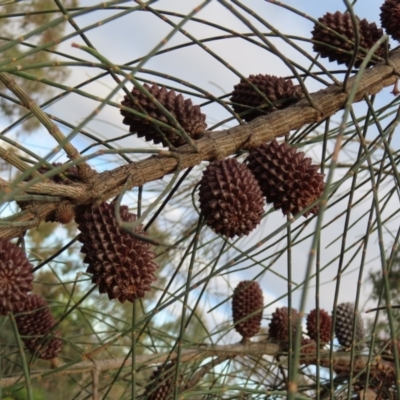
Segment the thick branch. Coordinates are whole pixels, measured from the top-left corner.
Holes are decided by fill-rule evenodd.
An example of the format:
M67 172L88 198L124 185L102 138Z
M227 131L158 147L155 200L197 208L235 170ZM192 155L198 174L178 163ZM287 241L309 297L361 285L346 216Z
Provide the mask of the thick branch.
M276 356L282 354L282 349L280 345L276 343L264 342L242 342L237 344L214 346L203 346L192 349L184 349L181 354L181 361L182 363L214 357L220 358L232 358L238 356L254 355L255 356ZM42 379L48 376L55 376L68 375L80 373L91 373L130 367L132 360L131 358L115 358L117 359L99 360L88 360L73 364L65 364L55 369L43 370L31 373L31 381ZM319 365L323 367L328 367L332 364L335 372L346 374L350 373L351 363L351 356L350 352L339 352L335 353L331 361L329 350L324 350L320 352L320 360L318 364L315 359L315 354L309 353L300 357L300 363ZM153 364L160 364L168 360L172 361L176 359L178 353L165 353L142 355L137 356L135 362L137 368ZM375 372L393 374L394 370L393 363L387 362L378 358L372 361L370 372L372 374ZM363 355L355 357L353 365L353 374L355 375L367 368L368 360L368 356ZM0 379L0 386L5 387L10 386L17 382L23 383L23 377L20 375Z
M305 98L294 105L282 110L275 111L265 116L256 119L248 124L239 125L229 130L210 132L204 137L196 142L199 150L196 154L190 145L185 145L179 148L177 152L160 151L160 155L152 157L99 174L94 175L88 183L69 186L79 190L80 195L76 197L69 195L69 200L76 204L91 204L109 199L120 193L123 188L130 189L161 178L168 174L194 166L204 161L224 158L235 153L241 149L251 148L280 136L286 135L292 130L298 129L307 124L319 122L343 109L348 99L348 94L355 83L355 76L348 80L346 93L342 90L342 86L332 85L311 95L313 103L317 105L318 109L311 106ZM359 102L366 96L378 93L384 88L395 83L398 78L396 71L400 70L400 49L392 52L390 58L391 66L381 63L365 71L359 83L354 102ZM23 228L14 227L12 228L0 228L0 238L10 238L18 236ZM32 225L39 225L54 208L50 207L42 207L30 219L39 218Z

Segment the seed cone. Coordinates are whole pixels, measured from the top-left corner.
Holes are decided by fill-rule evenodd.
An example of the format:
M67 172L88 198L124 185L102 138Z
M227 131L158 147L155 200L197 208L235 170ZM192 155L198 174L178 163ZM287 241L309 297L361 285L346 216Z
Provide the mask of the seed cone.
M48 360L56 357L62 351L62 341L56 336L59 336L59 331L52 332L47 339L43 337L50 332L56 323L45 300L35 294L32 294L27 297L22 310L25 313L16 316L16 322L20 336L29 336L29 338L22 338L26 346L31 353L36 355L40 358Z
M386 0L381 7L381 12L380 16L381 22L382 27L386 30L386 33L396 40L400 41L400 0Z
M233 108L238 114L245 113L241 116L245 121L250 121L259 116L263 115L276 109L281 109L293 104L303 97L303 93L300 85L294 85L290 79L286 79L271 75L265 75L260 74L256 75L251 75L246 79L241 79L240 83L234 86L234 90L230 99L233 104ZM271 103L275 103L272 108L265 99L266 96ZM252 86L253 84L264 96L258 93ZM249 110L252 108L261 108L257 110Z
M122 303L127 300L131 302L144 296L146 291L152 290L150 284L156 280L154 272L158 267L153 261L155 255L150 249L150 244L133 237L119 227L115 217L115 203L109 204L104 202L99 205L82 207L77 211L76 220L80 232L79 240L83 245L80 251L85 254L84 262L89 264L87 272L93 275L92 282L98 285L100 293L107 293L110 300L117 299ZM137 219L135 214L130 213L127 206L120 206L120 215L123 222L133 222ZM146 235L141 225L134 231L142 236Z
M32 264L30 264L23 250L19 247L7 240L0 240L0 315L5 315L11 311L18 312L25 302L28 296L28 292L32 291L32 283L33 279L32 270Z
M336 317L335 334L341 346L347 349L352 346L353 325L354 319L354 303L347 302L337 305L336 310ZM362 342L365 333L363 323L361 316L357 313L355 318L356 322L356 326L355 341L357 343L356 348L361 351L364 347L364 345Z
M299 152L294 148L285 143L280 144L275 140L269 143L264 144L250 153L246 161L249 168L256 178L268 203L273 203L275 209L281 209L284 215L290 214L295 215L319 198L323 193L325 185L323 181L324 174L318 173L318 166L311 164L311 158L305 158L304 152ZM316 214L319 210L317 205L310 210L303 214L305 218L312 213Z
M254 281L241 281L236 287L233 294L232 303L232 313L236 331L245 339L248 339L254 336L259 332L261 324L263 308L263 293L258 283ZM250 317L247 317L257 311L260 311Z
M147 400L165 400L170 399L173 393L174 389L174 384L175 372L173 368L174 363L168 363L166 366L162 365L158 366L153 372L150 378L150 383L146 387Z
M272 314L272 318L269 327L269 335L271 339L276 340L287 342L289 341L289 310L286 306L281 308L276 308L276 311ZM292 307L291 311L292 327L292 337L294 337L296 333L296 326L299 318L298 311Z
M354 44L356 40L355 30L349 13L342 14L338 11L333 14L329 12L317 20L326 27L316 24L312 32L313 49L320 54L322 58L327 58L331 61L335 61L340 64L350 65L355 48ZM357 17L359 29L359 46L368 51L383 35L382 29L378 28L375 23L370 23L365 19L361 20ZM358 68L365 57L365 53L359 52L354 66ZM383 44L376 50L375 55L383 57L385 53L385 44ZM329 31L327 27L348 39L354 43L349 43ZM368 65L376 64L376 60L371 60Z
M193 139L198 139L202 137L207 126L205 122L206 114L202 114L199 105L193 105L191 99L186 99L181 95L172 90L168 91L165 87L159 87L155 84L150 87L147 83L142 86L174 117L189 136ZM133 88L132 95L135 100L134 104L126 94L121 105L132 109L171 126L174 127L162 111L144 94L138 88ZM121 110L122 117L124 115L123 124L130 126L130 132L137 133L138 137L144 137L146 141L152 141L155 143L161 143L165 146L169 146L168 145L151 122L125 110ZM185 139L166 128L158 126L173 146L177 147L186 143Z
M247 235L260 223L263 212L264 200L258 183L245 164L240 163L235 159L231 158L213 162L205 169L200 183L199 194L200 208L208 226L212 228L216 233L230 237Z
M331 333L332 323L331 316L325 310L321 309L319 311L319 335L321 344L329 343L331 339ZM316 342L318 337L318 328L317 319L318 311L315 309L308 314L307 319L307 332L308 336Z

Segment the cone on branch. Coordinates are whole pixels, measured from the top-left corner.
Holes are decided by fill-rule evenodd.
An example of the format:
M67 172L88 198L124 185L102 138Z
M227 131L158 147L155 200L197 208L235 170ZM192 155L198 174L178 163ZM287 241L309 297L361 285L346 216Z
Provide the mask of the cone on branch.
M200 106L192 104L191 99L186 99L180 94L176 94L176 92L154 84L150 87L147 83L142 86L152 95L151 99L134 86L131 93L135 100L133 103L129 96L125 95L121 105L146 115L154 119L164 123L174 128L174 127L164 113L157 107L152 98L154 98L175 118L190 138L197 140L203 136L207 125L205 122L206 115L201 113ZM168 146L168 144L159 133L152 122L145 118L140 117L126 110L121 109L121 113L124 118L123 124L128 125L130 132L135 133L140 137L144 137L146 141L152 141L157 144L161 142L164 146ZM177 147L187 143L185 139L167 128L157 125L172 145Z
M160 365L153 371L149 380L149 383L146 387L146 395L148 400L164 400L171 399L174 392L175 382L175 373L174 366L175 364L170 362L166 365Z
M76 221L80 231L79 240L83 245L80 251L85 254L83 262L90 264L86 271L92 275L92 282L98 285L100 293L107 293L110 300L117 299L122 303L127 300L131 302L144 296L146 292L151 290L151 283L157 279L154 274L158 266L153 260L155 255L150 248L150 244L132 236L120 228L115 217L115 203L103 203L93 206L84 206L79 208L76 217ZM136 222L136 215L129 212L128 206L120 206L120 219L125 222ZM141 225L134 229L136 233L142 236L147 236Z
M246 280L239 283L234 290L232 301L232 309L233 319L235 326L235 330L242 336L245 341L256 335L260 331L263 309L264 304L263 301L263 294L259 284L254 281L248 281Z
M280 341L285 342L289 342L289 318L291 318L292 324L292 338L294 338L296 334L297 323L299 319L299 315L297 310L293 308L291 309L291 313L289 316L289 310L286 306L281 308L276 308L276 311L272 314L272 318L269 327L269 335L271 339Z
M400 41L400 0L385 0L382 6L380 7L381 11L380 15L381 25L385 30L387 34L391 36L394 39Z
M346 302L337 305L336 310L336 317L335 334L341 346L342 346L346 349L350 349L353 343L352 339L353 335L354 319L355 321L355 341L357 350L361 350L365 347L363 341L365 333L363 321L361 317L357 311L356 315L354 309L354 304L350 302Z
M22 339L28 350L33 354L42 359L49 360L58 356L62 349L62 341L59 339L60 333L59 331L51 332L56 322L45 300L35 294L31 294L27 298L22 309L23 314L16 315L16 322L20 336L25 336ZM44 337L49 334L48 338Z
M325 26L316 23L312 32L313 49L320 54L322 58L327 58L331 61L335 61L340 64L350 65L355 48L356 32L350 14L337 11L333 14L328 12L322 17L317 20ZM370 23L365 19L360 20L357 16L356 18L358 23L359 39L359 46L368 51L383 35L382 29L378 28L375 23ZM354 65L357 69L361 64L365 57L366 53L359 51ZM385 53L385 42L373 53L380 57L384 57ZM329 28L347 39L346 41L326 28ZM375 64L377 60L371 59L367 66Z
M331 317L328 312L322 309L317 310L315 309L308 314L307 319L307 332L308 336L316 342L319 335L320 340L320 344L323 345L331 341L331 335L332 321ZM318 313L319 315L319 324L317 323Z
M17 312L21 310L28 297L28 292L32 291L32 284L33 278L32 269L32 265L28 260L24 251L19 247L7 240L1 239L0 242L0 315L6 315L9 311Z
M234 157L222 160L213 162L204 170L200 185L199 192L200 210L205 219L207 225L217 233L232 238L236 236L248 235L260 223L263 213L264 199L258 183L245 164L239 163Z
M295 103L304 96L300 85L294 85L292 80L266 74L259 74L255 75L251 75L246 79L241 79L240 83L235 86L230 100L233 108L237 113L242 114L240 117L246 121L250 121L259 116L263 115L276 109L282 109L290 105ZM265 98L267 98L274 106L270 106ZM254 88L255 86L260 93Z
M290 146L286 143L279 144L275 139L272 142L264 144L250 152L246 160L248 166L250 170L256 178L266 199L267 203L273 203L275 209L281 209L284 215L290 214L294 215L298 213L322 196L325 186L323 181L324 175L318 172L319 167L316 165L312 165L312 160L305 157L305 154ZM318 205L314 205L310 210L303 214L305 218L312 213L314 214L318 213Z

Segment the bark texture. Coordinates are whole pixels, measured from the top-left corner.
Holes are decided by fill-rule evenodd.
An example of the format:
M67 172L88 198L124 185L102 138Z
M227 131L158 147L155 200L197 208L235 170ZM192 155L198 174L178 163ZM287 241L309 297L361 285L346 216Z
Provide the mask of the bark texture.
M344 91L342 85L333 85L310 95L315 107L305 99L285 109L275 111L266 116L257 118L249 123L240 125L227 130L208 132L204 137L197 141L198 153L189 145L184 145L175 152L160 150L158 155L101 173L94 173L82 183L74 183L70 185L59 185L45 181L34 184L30 183L20 184L20 192L35 195L45 195L61 197L75 205L100 203L117 195L124 189L130 189L161 178L178 170L182 170L196 165L203 161L222 159L240 150L253 148L276 137L286 135L292 130L298 129L305 125L322 121L345 107L351 89L357 84L355 76L348 80ZM374 95L397 81L400 69L400 48L390 53L390 65L381 63L365 71L358 84L353 102L360 102L365 96ZM0 238L7 239L19 236L26 230L41 224L49 214L57 210L58 202L35 202L33 207L26 211L4 221L0 227ZM11 191L11 185L1 180L0 187L6 194ZM83 165L87 159L82 159Z

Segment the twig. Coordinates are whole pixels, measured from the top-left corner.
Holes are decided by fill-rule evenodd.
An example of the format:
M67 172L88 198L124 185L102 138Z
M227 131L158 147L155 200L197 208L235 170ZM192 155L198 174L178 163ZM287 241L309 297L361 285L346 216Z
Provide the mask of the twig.
M65 151L71 160L75 160L80 158L80 154L60 130L57 125L55 125L49 117L37 104L34 100L30 98L24 90L6 73L0 73L0 79L10 91L16 95L24 107L28 109L45 127L48 131ZM76 165L80 173L84 178L91 176L94 172L87 163Z
M97 400L99 399L98 395L99 385L99 378L100 372L97 367L92 372L92 400Z
M211 370L216 366L229 359L233 357L224 356L222 357L216 357L218 358L212 360L208 363L201 367L201 368L185 385L184 389L187 390L193 387Z
M210 357L216 357L219 359L239 356L256 355L278 356L284 354L280 345L276 343L266 342L243 342L235 344L214 346L202 346L194 348L184 349L181 352L181 363L190 362L195 360L200 361ZM117 358L102 360L91 360L79 362L73 362L62 365L58 368L54 369L41 370L36 372L32 371L30 375L31 381L43 379L49 376L60 376L86 372L111 370L129 367L133 360L129 357L127 358ZM336 373L348 374L351 367L350 363L351 359L349 352L336 352L331 359L329 350L320 351L320 359L318 365L321 367L327 367L331 365ZM178 357L176 351L156 354L138 355L135 360L137 369L153 364L163 364L166 360L173 361ZM375 371L381 373L394 374L393 363L383 360L378 356L370 369L372 375ZM367 368L368 358L367 354L354 357L353 372L357 373ZM23 383L23 378L19 375L0 379L0 386L7 387L19 382ZM312 364L316 365L316 354L308 353L300 357L300 363Z

